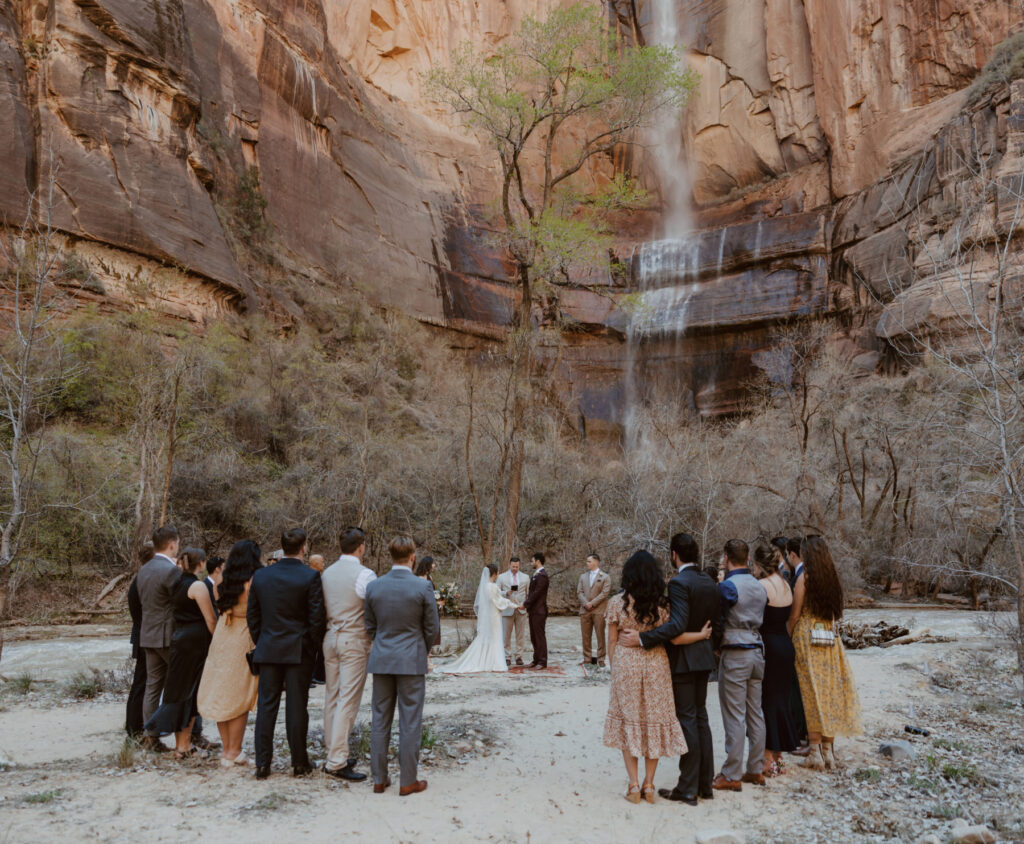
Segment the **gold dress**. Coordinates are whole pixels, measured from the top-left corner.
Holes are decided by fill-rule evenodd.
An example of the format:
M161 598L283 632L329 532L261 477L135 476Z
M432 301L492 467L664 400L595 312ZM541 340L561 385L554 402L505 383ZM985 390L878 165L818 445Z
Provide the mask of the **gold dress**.
M218 620L210 646L197 697L198 709L203 718L219 722L225 722L256 709L259 678L251 674L245 656L253 647L246 620L247 594L245 592L237 605L230 611L222 614Z
M815 623L821 623L831 629L831 621L813 616L805 609L802 613L793 632L792 638L796 654L796 669L808 730L827 737L859 735L863 732L860 703L853 677L842 643L838 636L831 648L811 644L811 631Z
M618 644L613 655L610 696L603 737L603 744L628 752L631 756L649 759L686 754L687 746L675 710L671 670L666 650L660 646L650 649L626 647ZM668 610L662 609L656 622L640 624L630 610L625 609L623 595L617 595L608 602L607 623L617 625L620 632L627 629L648 632L668 620Z

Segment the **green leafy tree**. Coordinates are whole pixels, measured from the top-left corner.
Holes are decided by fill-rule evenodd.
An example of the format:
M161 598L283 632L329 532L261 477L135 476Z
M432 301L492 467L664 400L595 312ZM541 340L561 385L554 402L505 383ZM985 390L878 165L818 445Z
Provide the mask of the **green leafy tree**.
M506 557L515 540L523 466L522 434L533 403L530 379L535 373L534 351L540 327L559 320L558 289L581 282L589 271L606 264L611 243L610 215L645 199L627 174L619 174L600 187L586 186L595 164L627 146L642 142L643 131L660 111L681 109L698 78L683 67L677 49L663 46L627 47L620 42L599 5L582 2L553 10L544 20L527 17L517 31L494 51L482 52L469 43L455 51L450 67L434 69L425 76L427 93L465 119L468 128L482 135L500 162L499 241L513 262L518 301L515 323L508 337L507 359L513 375L511 400L506 403L500 476L493 487L495 496L505 495L503 553ZM480 525L482 552L489 558L491 544Z

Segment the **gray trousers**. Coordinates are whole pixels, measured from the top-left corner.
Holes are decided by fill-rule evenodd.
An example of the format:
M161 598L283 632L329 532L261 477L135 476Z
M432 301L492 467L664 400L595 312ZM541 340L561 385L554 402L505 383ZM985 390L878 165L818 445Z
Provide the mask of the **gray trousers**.
M384 784L388 778L388 752L396 703L399 715L399 741L398 750L400 769L400 786L405 787L417 782L418 760L421 741L422 719L426 684L424 675L406 675L374 674L372 689L372 717L370 763L372 776L374 784Z
M162 694L166 680L170 652L170 648L143 648L146 662L146 684L143 702L143 723L147 722L159 707ZM150 736L158 734L147 731Z
M718 678L720 703L725 735L725 749L726 757L721 770L722 775L729 780L740 780L744 772L743 763L744 738L748 737L749 745L746 773L762 774L766 737L766 733L762 707L762 684L765 664L762 649L752 649L723 649Z

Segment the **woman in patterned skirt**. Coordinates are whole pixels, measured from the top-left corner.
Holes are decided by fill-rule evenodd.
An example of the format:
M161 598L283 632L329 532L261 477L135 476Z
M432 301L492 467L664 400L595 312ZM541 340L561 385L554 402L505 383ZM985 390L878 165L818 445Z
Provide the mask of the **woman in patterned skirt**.
M675 711L671 672L666 651L662 646L650 649L617 647L620 630L629 629L646 633L668 620L668 604L659 565L650 553L638 550L625 564L622 575L622 592L609 601L607 613L609 662L611 667L611 691L603 738L604 744L621 750L629 778L626 799L636 804L643 799L655 803L654 777L660 757L686 754L687 746ZM687 644L711 636L710 624L700 633L682 633L673 644ZM645 777L642 787L638 781L638 764L641 757L645 759Z
M808 730L810 752L803 765L811 768L833 770L836 766L833 744L836 735L859 735L862 731L859 700L853 677L839 635L830 640L828 634L842 617L844 606L843 589L826 542L819 536L806 537L801 546L801 555L805 570L805 597L792 635L796 656L796 667ZM817 641L812 643L812 633L816 628L820 631Z

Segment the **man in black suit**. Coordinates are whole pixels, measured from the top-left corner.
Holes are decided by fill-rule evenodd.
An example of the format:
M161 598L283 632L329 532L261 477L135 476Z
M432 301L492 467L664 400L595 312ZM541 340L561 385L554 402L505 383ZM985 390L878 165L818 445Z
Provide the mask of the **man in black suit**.
M308 718L308 696L317 645L325 636L326 618L320 574L303 563L307 536L304 530L295 527L282 535L283 557L272 566L258 570L252 578L247 609L247 623L255 646L253 661L259 668L258 704L255 731L256 779L268 777L273 754L273 738L282 690L286 693L286 729L294 776L302 776L312 772L307 750Z
M147 680L146 657L139 644L140 630L142 619L142 605L138 590L137 577L130 585L127 595L127 601L132 623L130 642L132 649L132 657L135 661L134 674L126 705L126 731L131 737L141 741L144 736L143 704ZM140 566L146 564L154 555L153 542L146 542L140 550L138 559Z
M527 597L523 605L528 615L531 642L533 649L533 660L529 667L543 669L547 667L548 657L545 626L548 613L547 596L549 585L548 575L544 569L545 557L543 553L537 552L531 557L535 571L530 580Z
M619 636L619 643L629 647L641 646L647 649L663 645L667 647L673 678L673 690L676 712L689 750L679 760L680 775L675 789L658 789L663 798L696 805L699 798L713 799L712 785L714 774L713 743L706 707L706 699L709 673L717 666L712 642L720 641L722 629L719 594L716 583L699 569L699 547L691 535L681 533L673 536L670 542L671 557L678 574L669 582L670 618L666 623L651 631L639 635L634 631L623 631ZM675 646L670 644L672 639L684 632L699 632L708 621L712 623L713 637L689 645Z

